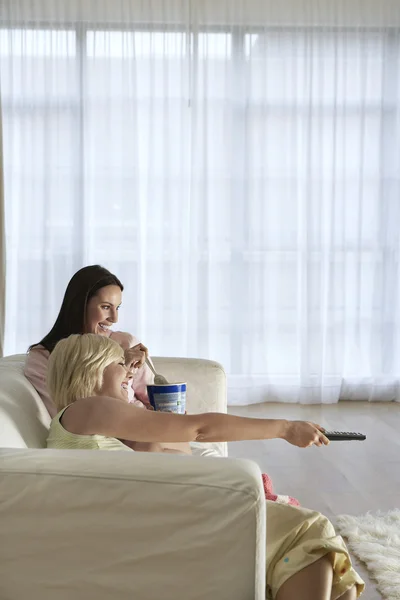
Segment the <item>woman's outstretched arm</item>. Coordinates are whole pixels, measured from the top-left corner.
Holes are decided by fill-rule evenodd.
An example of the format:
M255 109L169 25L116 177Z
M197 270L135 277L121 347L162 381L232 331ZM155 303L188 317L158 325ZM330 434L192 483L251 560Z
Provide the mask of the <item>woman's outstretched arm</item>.
M68 429L74 433L89 434L96 434L139 442L153 442L168 443L197 441L204 442L249 440L281 438L297 446L306 447L313 444L320 445L329 443L320 426L309 422L248 418L218 413L208 413L193 415L181 415L169 413L146 411L120 400L101 396L77 400L65 414L65 421L68 421ZM74 431L74 422L79 427L79 431Z

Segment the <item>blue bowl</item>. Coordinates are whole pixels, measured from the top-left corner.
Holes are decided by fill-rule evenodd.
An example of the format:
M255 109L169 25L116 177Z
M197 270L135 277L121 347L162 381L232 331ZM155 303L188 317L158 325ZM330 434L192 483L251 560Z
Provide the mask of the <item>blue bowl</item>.
M169 383L171 384L155 385L148 385L147 388L149 400L155 411L167 412L171 412L179 414L184 414L186 409L186 383Z

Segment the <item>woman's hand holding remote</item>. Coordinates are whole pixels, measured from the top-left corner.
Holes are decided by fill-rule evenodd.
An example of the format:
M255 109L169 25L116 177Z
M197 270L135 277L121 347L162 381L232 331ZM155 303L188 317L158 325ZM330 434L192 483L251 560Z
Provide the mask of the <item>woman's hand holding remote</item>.
M319 446L326 445L330 443L323 432L326 430L319 425L314 423L303 421L286 421L286 426L281 437L293 445L304 448L313 445Z

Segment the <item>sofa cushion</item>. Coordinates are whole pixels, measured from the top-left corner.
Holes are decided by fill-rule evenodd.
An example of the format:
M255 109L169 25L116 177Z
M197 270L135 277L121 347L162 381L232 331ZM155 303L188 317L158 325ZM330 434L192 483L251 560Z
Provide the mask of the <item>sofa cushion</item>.
M36 391L23 374L25 355L15 355L0 359L0 446L10 448L45 448L50 422L50 417L39 396Z
M243 460L203 458L136 452L89 452L82 450L0 449L0 511L1 533L6 543L0 544L0 599L5 600L259 600L265 597L265 503L260 471L255 463Z

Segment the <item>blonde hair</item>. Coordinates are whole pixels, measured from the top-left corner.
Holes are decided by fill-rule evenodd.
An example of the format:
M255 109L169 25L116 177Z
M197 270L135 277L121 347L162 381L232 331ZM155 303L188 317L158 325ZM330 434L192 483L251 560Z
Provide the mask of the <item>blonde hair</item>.
M47 385L50 395L58 410L60 410L78 399L91 396L102 386L104 369L113 362L122 358L125 362L123 349L118 343L104 336L93 334L75 335L60 340L56 345L48 360L47 379Z

